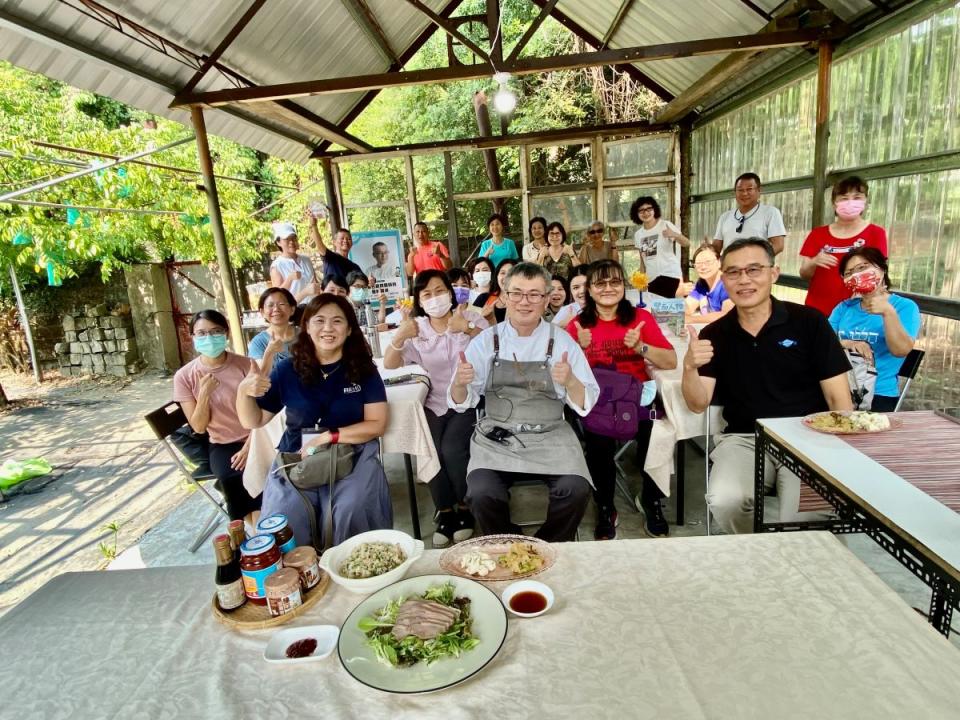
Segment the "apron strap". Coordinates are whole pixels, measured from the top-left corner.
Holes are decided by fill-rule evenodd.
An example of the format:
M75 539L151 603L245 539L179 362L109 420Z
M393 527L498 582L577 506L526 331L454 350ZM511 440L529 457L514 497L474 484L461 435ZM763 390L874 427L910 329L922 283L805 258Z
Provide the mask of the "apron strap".
M499 360L499 337L497 327L499 323L494 323L493 328L493 341L494 355L493 359L495 363Z
M555 330L555 326L552 322L548 323L549 327L549 336L546 354L542 367L547 367L552 357L555 339L554 334Z

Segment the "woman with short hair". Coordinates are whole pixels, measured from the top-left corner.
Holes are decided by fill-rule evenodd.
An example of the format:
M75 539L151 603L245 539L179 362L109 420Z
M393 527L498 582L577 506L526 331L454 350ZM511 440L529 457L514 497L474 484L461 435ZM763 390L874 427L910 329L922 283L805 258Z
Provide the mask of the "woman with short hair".
M689 247L690 242L673 223L661 217L662 213L659 204L653 196L641 196L635 200L630 209L631 220L639 227L634 236L634 242L643 259L648 280L649 292L667 298L682 297L681 247Z
M290 347L296 336L297 328L291 321L297 308L294 296L287 289L274 287L264 291L259 298L258 307L262 317L268 324L268 328L254 336L248 347L248 357L256 360L264 374L269 374L275 360L289 357Z
M504 322L506 315L506 304L502 291L504 282L511 269L521 261L509 259L501 262L497 267L489 292L478 295L473 304L481 309L481 314L490 324Z
M537 261L553 275L568 277L575 265L580 264L572 245L567 243L567 233L563 225L558 222L551 222L547 227L547 245L541 249Z
M519 260L516 245L512 239L503 236L507 225L506 220L502 215L495 213L488 218L487 225L490 237L482 242L479 251L479 257L487 257L496 266L506 260Z
M570 289L567 280L562 276L554 274L551 280L551 286L548 295L548 302L543 316L546 321L551 322L560 310L570 302Z
M541 249L546 246L546 232L547 222L545 218L537 216L532 218L529 222L528 229L531 241L523 245L522 252L522 260L530 262L536 262Z
M243 485L242 473L245 467L249 448L249 433L238 417L234 401L239 385L248 374L258 372L259 368L252 359L228 351L229 333L227 319L217 310L207 309L195 313L191 319L189 327L198 356L178 370L174 377L173 400L179 403L192 430L209 436L209 461L211 469L217 480L217 486L224 497L230 519L245 519L248 525L255 527L261 503L260 498L251 497Z
M695 251L692 259L698 278L693 289L686 299L686 322L697 324L708 324L727 314L734 306L722 281L720 255L713 245L703 245Z

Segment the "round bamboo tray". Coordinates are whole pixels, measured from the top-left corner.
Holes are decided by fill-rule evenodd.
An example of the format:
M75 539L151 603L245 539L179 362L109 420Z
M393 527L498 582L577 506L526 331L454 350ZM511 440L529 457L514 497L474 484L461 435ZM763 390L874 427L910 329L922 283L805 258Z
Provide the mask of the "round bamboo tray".
M320 579L314 587L304 593L302 605L287 613L276 617L271 616L266 605L259 605L248 601L243 605L235 610L227 611L221 609L215 592L212 599L212 608L214 616L225 625L241 630L254 630L275 627L286 623L309 610L324 596L329 588L331 580L328 574L321 570Z

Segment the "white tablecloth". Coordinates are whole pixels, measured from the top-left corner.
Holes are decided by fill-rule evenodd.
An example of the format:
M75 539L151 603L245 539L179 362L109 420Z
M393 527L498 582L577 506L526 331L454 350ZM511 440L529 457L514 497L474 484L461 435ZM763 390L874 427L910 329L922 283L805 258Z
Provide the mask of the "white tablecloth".
M417 457L417 479L427 484L440 470L440 461L428 428L423 406L428 390L425 384L417 382L410 384L387 386L389 417L386 431L381 441L384 453L405 453ZM252 431L250 451L243 477L244 486L252 495L257 496L262 492L271 465L276 455L276 448L283 433L285 413L281 411L265 427ZM408 374L426 374L423 369L415 365L393 370L380 369L381 377L387 378Z
M336 718L340 719L581 718L941 718L956 717L960 653L827 532L560 544L557 565L540 577L558 595L555 607L541 619L510 620L507 638L497 658L482 673L462 685L429 695L389 695L362 685L346 674L335 653L321 662L293 666L269 665L261 657L271 631L237 632L218 623L210 613L213 567L179 567L130 571L71 573L58 576L0 619L2 710L4 717L41 720L109 718ZM333 585L329 595L293 624L340 624L361 598ZM437 572L438 551L427 551L410 574Z

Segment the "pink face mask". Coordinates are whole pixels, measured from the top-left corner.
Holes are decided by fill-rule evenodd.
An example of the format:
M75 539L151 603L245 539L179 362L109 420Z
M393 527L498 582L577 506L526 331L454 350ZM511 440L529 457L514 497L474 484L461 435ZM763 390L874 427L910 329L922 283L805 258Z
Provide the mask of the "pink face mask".
M860 216L864 210L866 205L866 200L853 199L851 200L841 200L836 203L836 212L839 217L845 220L851 220Z
M844 279L844 286L853 293L860 295L867 295L874 292L879 287L879 282L873 270L865 270Z

